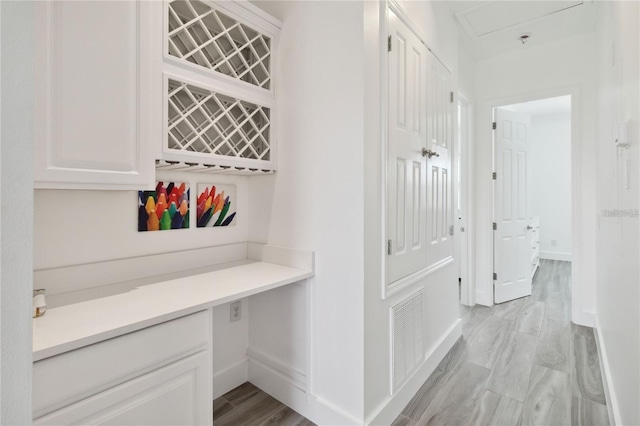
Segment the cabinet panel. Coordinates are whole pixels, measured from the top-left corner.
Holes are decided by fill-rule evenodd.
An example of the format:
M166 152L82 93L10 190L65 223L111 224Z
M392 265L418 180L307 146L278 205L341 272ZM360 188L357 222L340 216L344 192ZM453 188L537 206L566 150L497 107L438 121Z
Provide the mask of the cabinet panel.
M272 41L270 35L262 33L246 22L236 19L207 3L195 0L185 1L169 1L167 11L167 32L165 54L200 69L214 72L267 90L271 89L271 61Z
M168 167L189 168L203 172L241 173L271 171L276 170L277 144L274 130L276 119L275 72L277 41L281 23L248 2L178 0L164 2L162 25L163 52L161 56L163 83L162 113L163 129L161 159L172 164Z
M145 82L150 70L149 53L146 47L149 37L148 15L145 2L78 1L38 2L36 6L36 132L35 187L95 187L101 189L138 189L142 186L153 185L153 159L149 151L149 102L147 98L149 90Z
M166 148L163 156L166 160L189 161L196 161L206 164L221 164L240 167L262 167L267 168L272 167L271 108L226 94L204 85L165 75L165 84L167 96L165 113L167 125L166 136Z
M168 425L196 425L212 423L212 405L208 389L210 373L208 352L203 351L138 378L124 383L94 396L35 420L34 425L80 424L85 425Z
M34 417L39 417L115 386L181 358L206 348L210 339L210 316L204 311L161 324L36 362L33 369L33 403Z

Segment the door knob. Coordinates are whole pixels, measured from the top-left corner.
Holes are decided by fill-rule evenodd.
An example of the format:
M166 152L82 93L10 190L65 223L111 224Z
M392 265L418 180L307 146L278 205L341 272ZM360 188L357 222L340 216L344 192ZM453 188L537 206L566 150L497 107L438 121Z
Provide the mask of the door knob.
M439 154L434 151L429 150L423 147L421 152L423 157L427 157L430 158L434 156L439 157Z
M533 227L529 225L528 224L526 229L528 230L532 230L533 228Z

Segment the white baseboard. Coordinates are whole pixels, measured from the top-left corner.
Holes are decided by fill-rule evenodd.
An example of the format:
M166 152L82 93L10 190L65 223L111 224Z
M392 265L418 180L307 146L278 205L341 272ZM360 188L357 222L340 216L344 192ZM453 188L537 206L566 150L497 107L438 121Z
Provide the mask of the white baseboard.
M578 325L589 327L595 327L595 313L582 311L578 308L572 306L572 322Z
M540 251L539 255L540 259L554 260L563 261L572 261L572 254L570 253L562 252Z
M617 425L620 418L619 406L614 387L611 382L611 374L605 346L600 331L601 330L599 320L596 314L595 319L595 325L594 330L598 352L605 395L610 425Z
M306 374L270 356L252 348L248 348L248 380L254 385L315 423L322 425L359 425L363 422L328 402L311 394L308 390Z
M259 365L264 368L281 377L284 381L297 388L303 392L307 392L307 378L305 373L265 353L250 347L247 350L248 359L252 365Z
M433 346L426 356L421 366L414 374L393 396L386 399L365 421L365 425L388 425L393 423L393 422L403 409L424 383L453 346L462 334L461 320L459 318L441 337L439 341Z
M248 360L245 358L239 362L223 370L213 374L213 400L221 396L240 385L248 381Z

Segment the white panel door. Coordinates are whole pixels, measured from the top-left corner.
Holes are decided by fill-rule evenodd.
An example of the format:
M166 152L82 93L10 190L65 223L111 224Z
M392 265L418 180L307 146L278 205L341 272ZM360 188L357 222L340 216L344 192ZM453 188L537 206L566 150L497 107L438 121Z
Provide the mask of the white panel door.
M427 199L427 248L426 267L433 267L453 259L453 213L452 186L453 176L452 172L453 134L453 113L455 105L452 101L452 91L451 74L437 58L429 52L428 59L427 112L427 147L430 152L426 157Z
M427 95L426 80L427 71L426 67L428 51L418 38L394 13L389 11L389 23L392 48L389 54L389 114L387 178L387 235L388 241L387 254L386 283L390 284L425 267L426 251L426 187L425 164L421 151L426 145L427 132L426 113L426 99Z
M150 3L143 1L55 1L49 2L36 2L35 67L35 88L36 110L34 179L36 188L136 189L152 188L154 184L154 159L150 151L151 143L150 101L151 89L160 91L161 87L148 87L151 76L150 27Z
M497 228L494 232L494 270L497 276L494 282L494 290L495 304L530 295L532 282L531 271L531 247L527 230L529 202L529 171L528 144L530 124L530 116L496 108L495 150L497 179L495 185L495 221Z

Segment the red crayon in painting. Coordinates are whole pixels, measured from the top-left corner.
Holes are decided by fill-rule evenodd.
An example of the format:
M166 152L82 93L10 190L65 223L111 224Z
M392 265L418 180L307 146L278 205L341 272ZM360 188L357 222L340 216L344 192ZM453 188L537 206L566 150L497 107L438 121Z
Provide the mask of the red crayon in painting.
M168 203L170 205L173 203L178 203L178 200L179 198L177 194L177 190L174 189L169 196Z
M166 198L164 194L161 194L158 196L158 200L156 204L156 213L158 217L158 219L161 219L164 211L167 207Z
M184 182L180 184L180 185L177 189L177 195L178 199L180 199L185 191L186 189L185 183Z
M208 188L205 188L205 191L200 194L197 201L198 205L203 202L207 199L209 195Z

